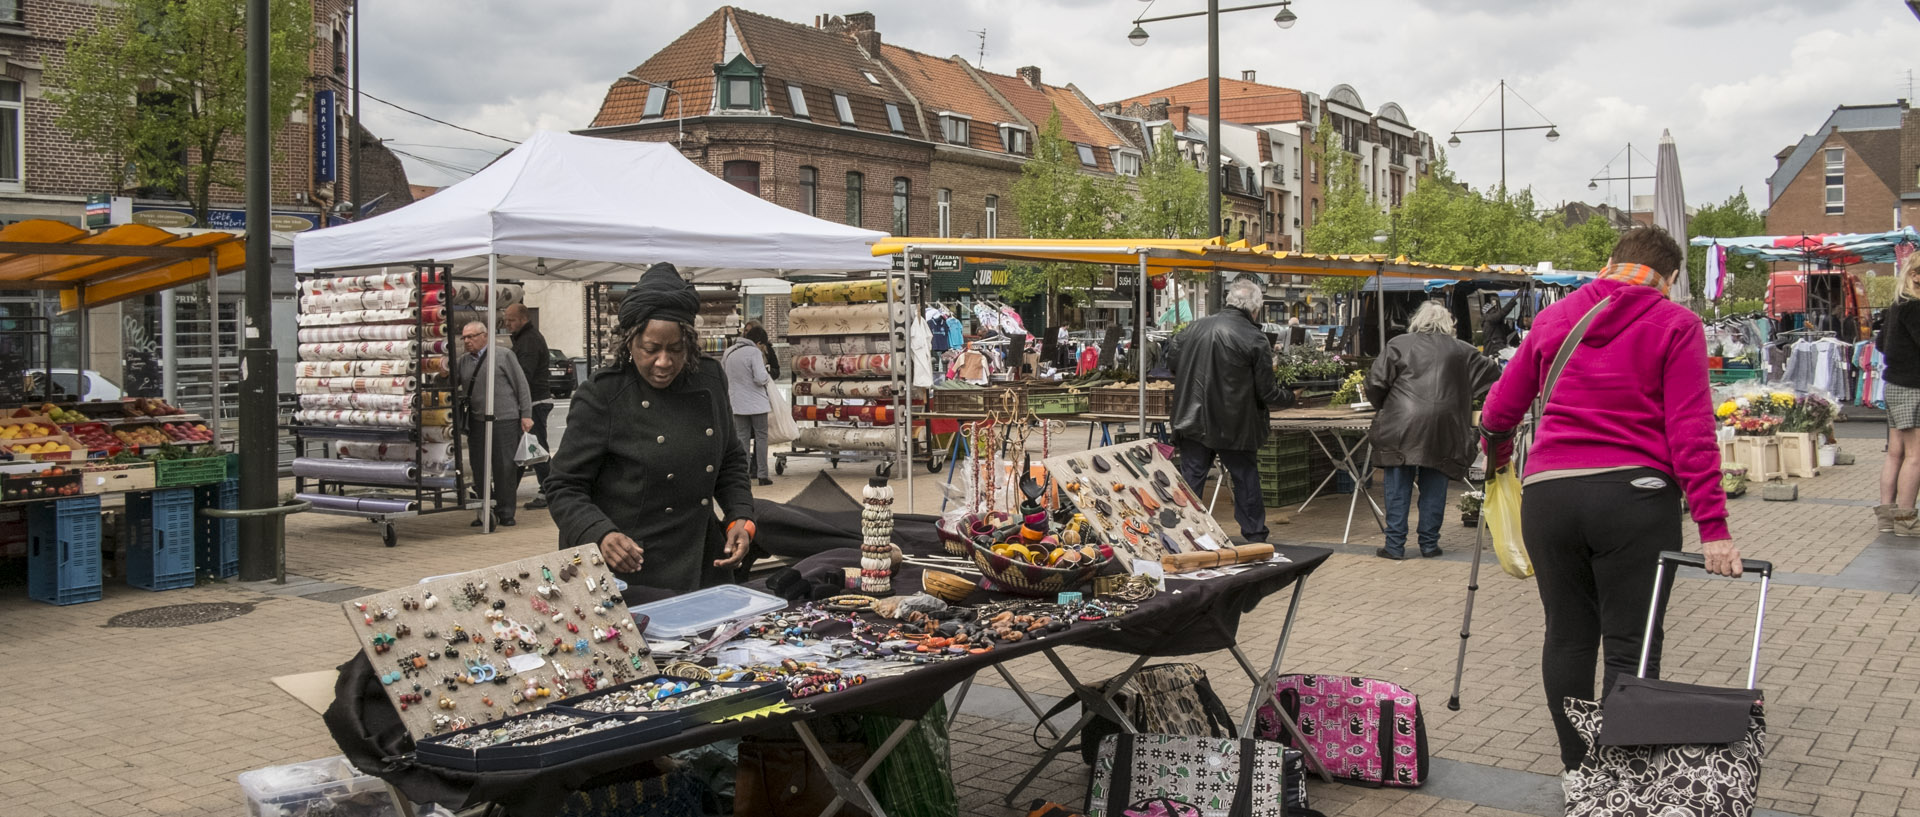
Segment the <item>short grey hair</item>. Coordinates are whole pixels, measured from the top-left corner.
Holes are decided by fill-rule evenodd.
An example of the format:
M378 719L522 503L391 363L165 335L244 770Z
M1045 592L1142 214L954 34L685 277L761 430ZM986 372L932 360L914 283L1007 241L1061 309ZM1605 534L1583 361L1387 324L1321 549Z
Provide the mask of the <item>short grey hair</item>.
M1257 316L1264 304L1264 294L1259 284L1250 278L1240 278L1230 284L1224 297L1225 306L1243 310L1250 315Z
M1430 333L1451 335L1455 332L1456 324L1455 319L1445 305L1435 300L1428 300L1419 307L1409 321L1408 328L1409 333Z

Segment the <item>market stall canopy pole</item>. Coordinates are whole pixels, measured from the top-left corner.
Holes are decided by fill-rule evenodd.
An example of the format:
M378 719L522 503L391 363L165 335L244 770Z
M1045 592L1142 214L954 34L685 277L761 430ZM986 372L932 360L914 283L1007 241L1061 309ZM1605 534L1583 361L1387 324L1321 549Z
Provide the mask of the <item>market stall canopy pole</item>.
M1664 129L1657 152L1655 176L1655 199L1653 211L1654 224L1664 229L1678 241L1682 241L1681 272L1676 278L1669 292L1671 300L1682 303L1691 299L1690 284L1686 271L1686 252L1687 218L1677 148L1670 132Z
M632 281L651 263L670 262L694 282L885 269L869 249L886 234L820 219L784 208L738 188L687 160L673 145L622 141L542 131L469 178L403 208L354 223L300 234L295 239L295 268L298 272L407 263L423 258L478 266L497 254L500 266L537 268L531 259L543 259L549 275L569 281L608 277Z

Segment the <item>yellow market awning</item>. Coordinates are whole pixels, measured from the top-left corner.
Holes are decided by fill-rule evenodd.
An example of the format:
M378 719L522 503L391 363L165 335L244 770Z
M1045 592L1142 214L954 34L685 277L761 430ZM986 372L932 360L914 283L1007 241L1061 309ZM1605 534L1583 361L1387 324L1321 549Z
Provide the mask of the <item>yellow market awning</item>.
M1009 260L1036 263L1076 263L1136 266L1144 254L1149 275L1157 276L1175 271L1310 275L1327 276L1508 281L1519 285L1529 280L1527 276L1501 272L1486 266L1437 265L1408 260L1405 256L1390 259L1383 254L1327 255L1271 250L1264 245L1249 247L1242 242L1222 245L1218 239L974 239L890 237L875 244L872 252L877 257L907 252L930 255L961 256L971 260Z
M95 232L52 220L27 220L0 228L0 289L59 289L62 311L105 305L204 279L211 274L225 274L245 268L245 238L239 234L217 231L182 234L142 224L126 224Z

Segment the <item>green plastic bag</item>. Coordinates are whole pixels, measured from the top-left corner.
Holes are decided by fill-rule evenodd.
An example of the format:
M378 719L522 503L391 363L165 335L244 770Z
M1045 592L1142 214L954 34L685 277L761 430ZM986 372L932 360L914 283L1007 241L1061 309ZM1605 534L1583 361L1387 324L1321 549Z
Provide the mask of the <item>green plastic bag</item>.
M1523 540L1521 517L1522 483L1510 464L1494 472L1486 484L1483 514L1492 541L1495 554L1503 570L1515 578L1530 578L1534 571Z

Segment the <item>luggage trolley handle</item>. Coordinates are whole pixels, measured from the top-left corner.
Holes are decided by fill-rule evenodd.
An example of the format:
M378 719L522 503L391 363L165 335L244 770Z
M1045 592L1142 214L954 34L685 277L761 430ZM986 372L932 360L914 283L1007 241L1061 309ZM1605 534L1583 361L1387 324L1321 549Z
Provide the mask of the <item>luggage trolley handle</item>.
M1650 652L1652 636L1660 608L1661 592L1668 566L1687 566L1705 569L1706 564L1705 555L1678 551L1661 551L1659 558L1646 628L1643 635L1642 650L1636 673L1637 677L1645 677ZM1764 619L1766 598L1774 566L1769 561L1742 559L1743 573L1757 573L1760 577L1760 597L1756 612L1753 644L1750 653L1750 665L1746 688L1754 689L1757 677L1757 665Z

